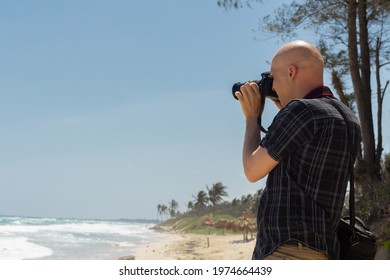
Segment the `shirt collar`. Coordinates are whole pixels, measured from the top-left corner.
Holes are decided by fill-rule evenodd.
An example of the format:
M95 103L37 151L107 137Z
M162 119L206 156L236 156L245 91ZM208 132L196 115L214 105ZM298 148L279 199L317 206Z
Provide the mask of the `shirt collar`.
M329 87L325 86L321 86L321 87L316 88L311 91L302 98L305 99L312 99L324 97L334 97L334 96Z

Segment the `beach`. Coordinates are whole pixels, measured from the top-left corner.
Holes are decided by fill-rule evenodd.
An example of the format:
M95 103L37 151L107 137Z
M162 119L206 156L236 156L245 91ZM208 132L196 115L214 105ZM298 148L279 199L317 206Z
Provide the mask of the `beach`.
M243 240L243 234L223 235L211 235L168 232L163 232L161 240L145 245L134 250L134 256L136 260L250 260L255 243L255 238L245 243Z
M217 235L213 234L207 235L200 234L180 233L172 231L162 232L160 240L150 243L142 245L133 251L132 259L139 260L250 260L255 244L255 237L248 241L243 241L243 235L239 234ZM390 260L390 251L382 245L378 245L377 253L374 260Z
M211 233L199 234L187 233L167 227L159 226L148 221L114 220L68 219L42 217L0 216L0 260L21 260L25 259L54 260L116 260L120 259L153 260L250 260L254 246L254 240L243 242L243 234L233 234Z

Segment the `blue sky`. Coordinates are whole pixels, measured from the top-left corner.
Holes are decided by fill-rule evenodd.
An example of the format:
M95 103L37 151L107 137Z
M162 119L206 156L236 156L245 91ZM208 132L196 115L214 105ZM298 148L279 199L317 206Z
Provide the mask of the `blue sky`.
M231 86L234 82L258 78L259 74L269 68L267 61L280 46L275 39L258 41L253 38L259 34L253 32L262 16L270 13L284 1L267 1L263 4L253 4L253 8L227 11L217 6L216 1L171 0L163 1L88 0L76 1L0 1L0 159L0 214L32 216L92 218L156 218L157 204L167 204L170 199L178 200L182 210L197 192L220 181L228 187L229 199L252 193L264 186L264 181L254 184L248 183L244 177L241 164L241 152L244 124L239 105L231 96ZM270 103L266 110L265 123L271 122L276 110ZM314 42L315 37L303 33L300 38ZM389 148L388 133L384 139L385 148ZM389 110L385 108L384 120L389 117Z

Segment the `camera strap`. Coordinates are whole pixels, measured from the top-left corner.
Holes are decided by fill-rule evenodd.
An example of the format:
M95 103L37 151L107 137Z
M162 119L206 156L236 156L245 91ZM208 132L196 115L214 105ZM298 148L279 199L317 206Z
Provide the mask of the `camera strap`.
M349 200L350 222L350 227L352 231L353 236L355 236L355 233L354 228L356 220L355 213L355 199L354 178L354 156L352 148L353 146L352 140L352 136L348 127L348 121L346 116L344 112L336 105L335 104L335 100L332 98L325 98L326 102L334 107L340 114L343 118L345 122L347 133L347 141L349 142L349 146L348 144L350 155L349 166L350 180L349 178L350 183Z
M261 94L261 99L262 105L261 112L257 119L257 122L259 127L261 131L262 132L266 134L267 132L268 134L268 130L266 130L262 125L262 121L261 123L262 117L262 113L264 110L265 103L265 99L266 99L264 95Z
M267 130L262 126L261 121L261 117L260 115L257 119L257 122L261 131L262 132L266 134L267 132L268 134L268 130Z

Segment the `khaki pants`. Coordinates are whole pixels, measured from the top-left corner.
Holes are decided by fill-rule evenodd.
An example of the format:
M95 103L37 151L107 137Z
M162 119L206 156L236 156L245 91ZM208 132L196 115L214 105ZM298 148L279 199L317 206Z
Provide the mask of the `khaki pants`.
M327 260L328 258L324 252L317 251L301 244L299 243L295 245L289 244L284 244L276 248L274 252L262 259L265 260Z

